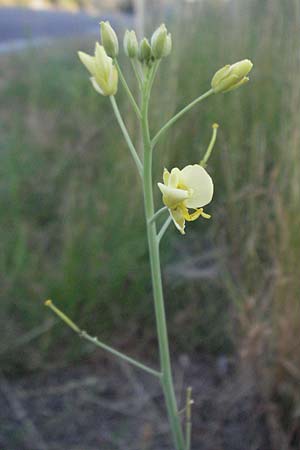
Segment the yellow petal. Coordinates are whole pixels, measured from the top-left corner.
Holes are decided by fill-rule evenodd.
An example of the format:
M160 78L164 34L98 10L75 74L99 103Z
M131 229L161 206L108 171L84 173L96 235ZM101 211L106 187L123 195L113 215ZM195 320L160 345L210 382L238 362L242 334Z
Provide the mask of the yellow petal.
M213 194L213 183L211 178L205 169L196 163L195 165L189 165L182 169L180 175L180 184L184 185L190 191L190 196L184 201L184 205L189 208L199 208L208 204L212 200Z
M197 209L195 212L191 213L189 213L187 208L186 207L183 211L184 216L185 220L190 221L194 221L198 219L203 213L203 209L201 208Z
M104 95L105 95L104 93L97 82L94 77L90 77L90 80L94 88L99 94Z
M211 217L211 215L206 213L203 211L202 210L201 216L206 219L210 219Z
M171 171L170 176L168 182L168 186L172 188L177 188L179 183L180 174L180 170L177 168L173 168Z
M169 210L174 223L176 227L181 233L181 234L185 234L185 221L182 210L179 206L179 208L177 208Z
M165 185L168 185L168 182L170 174L169 172L165 167L163 174L163 180Z
M110 65L112 64L112 60L107 55L103 46L96 42L95 49L95 59L97 70L101 71L103 73L108 73L110 69Z
M89 72L93 75L95 74L95 58L83 52L79 51L78 54L79 57L81 61L85 66Z
M176 207L186 199L188 198L188 192L182 189L180 189L172 188L161 183L158 183L158 186L161 191L163 195L163 201L165 205L169 208L174 208Z

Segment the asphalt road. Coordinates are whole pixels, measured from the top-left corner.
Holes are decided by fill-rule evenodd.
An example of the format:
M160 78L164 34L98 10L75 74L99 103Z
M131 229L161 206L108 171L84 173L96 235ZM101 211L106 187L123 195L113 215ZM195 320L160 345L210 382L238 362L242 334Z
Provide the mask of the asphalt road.
M118 14L105 14L97 16L91 16L82 12L74 13L58 11L38 10L34 10L25 8L7 7L0 7L0 52L10 51L8 50L21 47L31 42L35 43L40 41L85 34L98 32L100 20L109 20L114 28L122 28L133 19L129 16Z

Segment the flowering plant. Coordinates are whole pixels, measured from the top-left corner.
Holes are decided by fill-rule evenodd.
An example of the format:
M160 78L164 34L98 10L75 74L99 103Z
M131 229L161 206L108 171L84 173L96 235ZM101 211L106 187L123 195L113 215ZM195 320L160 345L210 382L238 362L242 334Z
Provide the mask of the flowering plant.
M161 239L172 221L181 234L185 234L185 222L193 221L201 217L207 219L211 217L202 209L212 201L214 188L212 179L205 169L216 140L218 125L213 123L212 136L205 155L198 164L189 164L181 169L175 167L170 171L163 169L163 182L156 183L162 194L163 206L155 212L153 194L152 166L153 152L161 137L175 122L197 104L212 95L232 90L241 86L248 80L247 75L253 66L249 60L244 60L231 65L227 65L216 72L212 79L210 89L190 103L165 123L159 131L152 137L149 130L148 110L152 86L161 61L172 52L172 39L165 26L161 25L153 34L151 40L144 38L139 43L134 31L126 31L123 44L125 53L130 59L140 92L140 104L137 103L126 81L118 62L119 45L117 35L108 22L101 22L101 35L102 45L96 43L94 57L80 51L78 56L91 75L91 83L98 94L109 97L114 112L142 182L143 187L145 216L148 241L157 332L159 347L160 365L159 369L154 369L110 347L81 329L67 316L49 300L44 303L79 335L103 349L156 377L162 385L174 447L178 450L191 450L191 388L187 390L185 434L180 418L173 383L164 303L159 250ZM115 96L118 90L119 78L135 112L141 128L143 147L142 159L136 150L119 110ZM168 217L158 232L157 230L157 219L168 212Z

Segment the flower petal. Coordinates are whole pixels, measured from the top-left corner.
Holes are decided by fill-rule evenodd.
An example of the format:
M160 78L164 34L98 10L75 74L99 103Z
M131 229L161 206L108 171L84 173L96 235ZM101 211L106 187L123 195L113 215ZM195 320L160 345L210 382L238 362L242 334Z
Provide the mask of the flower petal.
M95 60L96 66L98 70L99 71L106 74L109 73L110 67L112 60L107 55L103 46L96 42L95 47Z
M180 170L177 168L173 168L171 171L170 176L168 180L168 186L172 188L177 188L179 183L180 175Z
M189 195L187 191L180 189L172 188L161 183L158 183L158 186L161 191L163 195L163 201L165 205L169 208L173 208L177 207L180 203L187 199Z
M165 185L168 185L168 183L170 175L169 171L165 168L164 169L163 176L163 180Z
M105 95L103 91L102 90L94 77L90 77L90 80L94 88L99 94L104 95Z
M198 219L203 213L203 209L202 208L196 209L193 213L189 213L187 207L183 212L185 220L190 221L194 221Z
M185 234L185 221L182 210L181 208L177 208L173 209L170 209L169 211L176 227L181 233L181 234Z
M89 55L88 54L81 51L80 52L79 50L78 55L81 61L85 66L89 72L93 75L95 74L95 59L93 56Z
M210 176L202 166L197 164L193 165L189 165L182 169L180 175L180 184L184 185L190 190L191 194L184 202L184 205L189 208L193 208L195 209L207 205L212 200L213 194L213 184L212 180Z

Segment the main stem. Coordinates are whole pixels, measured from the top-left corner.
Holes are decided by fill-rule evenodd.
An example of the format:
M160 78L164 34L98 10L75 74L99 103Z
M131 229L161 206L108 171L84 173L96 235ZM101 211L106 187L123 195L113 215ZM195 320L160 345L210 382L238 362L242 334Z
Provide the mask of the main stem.
M141 124L142 126L142 134L144 149L144 199L150 262L155 309L159 346L161 370L162 375L161 380L165 399L174 443L176 450L185 450L184 438L178 412L172 376L168 338L165 312L163 294L160 263L159 245L155 221L150 221L154 214L154 208L152 178L152 149L149 131L148 114L148 110L150 85L149 80L144 83L141 112L142 116Z

